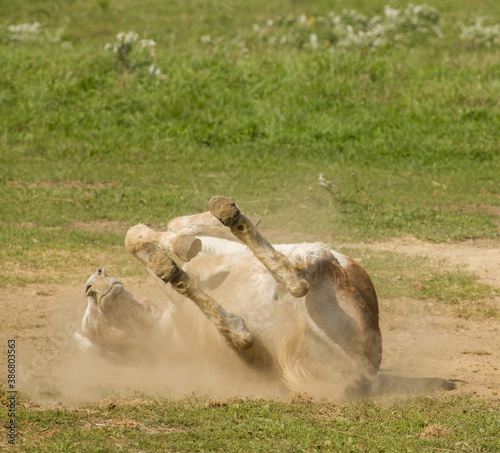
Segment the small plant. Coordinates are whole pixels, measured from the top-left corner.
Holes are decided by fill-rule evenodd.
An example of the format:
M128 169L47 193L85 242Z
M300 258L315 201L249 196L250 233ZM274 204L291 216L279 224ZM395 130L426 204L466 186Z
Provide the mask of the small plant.
M61 42L62 37L64 30L61 28L57 29L53 32L47 29L42 28L40 23L35 22L33 23L29 23L14 25L0 26L0 41L7 43L36 43L40 44Z
M263 25L255 24L249 36L239 36L239 42L243 44L247 50L260 46L271 47L295 47L301 49L328 49L333 50L337 48L347 49L352 48L375 49L399 42L407 44L413 41L428 36L440 38L444 35L438 25L439 21L439 10L424 4L416 5L409 3L405 9L396 9L386 5L382 14L370 17L355 10L344 9L340 14L331 11L326 17L314 17L303 14L297 17L283 16L267 20ZM205 37L200 38L203 44L213 44L214 40Z
M336 185L331 181L325 178L323 174L319 174L318 185L324 188L327 193L330 206L333 201L338 205L349 206L357 205L358 207L363 206L362 210L368 210L371 212L373 209L373 203L368 191L366 190L366 186L369 182L362 183L357 173L351 171L349 174L344 176L339 182L339 186Z
M157 76L161 75L161 70L157 67L156 54L156 42L151 39L143 39L139 40L139 34L133 31L128 32L121 32L117 34L115 43L106 43L105 50L110 50L116 55L119 66L125 70L133 71L141 67L148 67L148 73L153 76Z
M318 185L322 187L325 189L329 196L333 197L335 190L335 183L334 185L332 181L326 179L322 173L320 173L319 176L318 181Z
M481 47L491 47L500 44L500 24L491 25L486 27L483 23L485 18L477 17L473 25L469 26L463 26L461 36L460 34L460 39L470 42L476 46Z

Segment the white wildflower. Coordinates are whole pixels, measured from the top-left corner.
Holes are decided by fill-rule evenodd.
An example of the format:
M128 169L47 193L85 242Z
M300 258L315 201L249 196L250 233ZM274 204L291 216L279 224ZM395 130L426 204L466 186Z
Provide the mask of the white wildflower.
M52 42L59 42L62 40L63 32L64 34L64 29L62 28L58 28L60 29L57 29L53 37L51 38Z
M6 40L13 42L36 42L40 44L61 42L64 31L63 27L58 29L53 32L47 29L43 29L37 21L33 23L28 23L16 25L10 25L3 28L0 24L0 29L4 28L7 33Z
M118 33L116 37L119 42L125 44L131 44L137 41L138 37L139 37L137 33L133 31L129 31L131 32L122 32Z
M310 35L310 43L312 48L314 49L318 48L319 44L318 43L318 38L317 34L314 34L314 33Z
M151 39L142 39L139 43L140 47L143 49L149 47L154 47L158 44L153 40Z
M401 12L401 10L395 9L388 5L387 4L384 8L384 11L385 17L390 19L394 20L398 18Z
M210 35L208 34L206 35L202 35L200 38L201 42L204 44L210 44L212 43L212 39Z
M156 76L160 75L161 71L156 65L156 50L157 43L151 39L141 39L140 42L138 33L132 31L130 32L121 32L116 35L116 42L112 43L105 43L104 50L110 50L116 54L118 63L122 69L131 70L133 71L140 67L147 65L149 74Z
M318 181L318 185L329 188L330 190L333 186L334 188L334 184L330 181L325 178L321 172L319 175Z
M460 35L460 39L470 41L476 45L488 47L500 44L500 24L496 24L491 26L484 26L483 23L484 18L478 17L472 26L463 26L462 31Z
M161 74L161 70L158 68L157 68L155 64L153 64L149 66L148 70L149 74L153 76L157 76Z
M303 14L296 16L277 17L276 19L269 19L263 22L268 27L262 28L257 24L253 25L253 31L257 32L265 45L274 45L278 42L299 46L304 40L303 27L314 27L314 32L307 37L304 48L314 49L335 46L343 48L359 47L365 49L374 49L392 42L411 42L412 38L426 35L441 38L443 34L438 25L440 15L436 9L425 4L417 5L410 3L403 9L394 8L388 5L384 8L383 13L369 17L355 10L344 8L340 14L332 12L326 17L316 17ZM266 37L262 36L265 31Z
M38 34L40 31L40 23L36 22L30 24L28 23L17 25L12 25L8 26L8 29L11 34L25 35L34 34Z

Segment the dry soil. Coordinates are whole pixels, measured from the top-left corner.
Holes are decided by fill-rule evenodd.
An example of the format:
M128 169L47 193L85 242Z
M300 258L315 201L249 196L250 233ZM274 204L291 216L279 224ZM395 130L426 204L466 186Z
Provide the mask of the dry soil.
M7 368L6 361L7 339L16 339L17 361L16 388L27 393L31 399L45 405L68 404L78 401L98 400L110 395L126 396L136 391L167 393L172 396L182 396L193 392L224 393L248 393L248 396L283 397L281 390L269 388L233 388L230 379L222 383L204 382L203 373L179 372L174 377L165 369L156 373L142 367L112 364L101 358L87 358L78 350L72 335L78 328L86 307L83 291L86 279L93 271L71 285L34 285L0 288L0 382L5 383ZM382 299L380 315L384 346L379 393L387 394L443 392L474 393L483 397L500 398L500 321L498 317L460 318L452 311L443 309L443 304L409 299ZM500 288L500 246L491 242L470 242L454 244L433 244L411 238L356 246L378 250L392 250L402 253L425 256L430 260L443 260L451 265L462 265L492 287ZM121 280L137 295L149 297L160 305L164 296L155 283L146 277ZM456 389L446 390L442 383L452 383ZM498 293L493 303L500 309Z

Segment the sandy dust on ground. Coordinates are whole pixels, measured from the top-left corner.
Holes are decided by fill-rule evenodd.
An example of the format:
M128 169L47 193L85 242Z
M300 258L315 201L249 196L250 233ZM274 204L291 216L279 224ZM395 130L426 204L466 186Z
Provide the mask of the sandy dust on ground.
M6 363L7 340L13 337L16 341L16 388L27 393L35 401L49 405L70 402L95 401L107 396L127 396L136 391L151 393L159 392L176 398L195 393L260 397L286 397L281 386L264 386L260 383L238 386L229 375L226 380L211 379L207 369L197 373L181 366L157 369L112 364L101 358L87 358L79 351L73 339L73 334L79 327L86 305L83 289L87 278L94 271L90 271L73 285L32 285L0 289L0 382L6 383L7 367ZM500 394L500 322L498 318L462 319L445 310L438 309L438 303L408 299L380 300L380 315L384 346L380 391L386 393L445 391L435 382L452 381L456 387L451 393L474 393L480 396L498 398ZM441 260L451 265L462 265L492 287L500 288L500 249L496 243L472 242L449 244L433 244L411 238L356 246L378 250L389 250ZM161 306L164 295L152 280L145 278L121 279L126 286L137 295L148 297Z

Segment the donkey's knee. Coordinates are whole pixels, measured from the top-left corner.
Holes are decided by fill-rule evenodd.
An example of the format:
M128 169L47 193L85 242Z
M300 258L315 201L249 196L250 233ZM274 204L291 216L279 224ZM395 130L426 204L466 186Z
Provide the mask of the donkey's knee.
M144 264L148 265L149 255L153 250L160 248L167 251L174 258L187 263L201 251L202 244L200 240L193 236L182 234L176 234L169 232L161 232L153 230L147 226L142 224L138 224L130 228L127 233L125 241L127 250Z

